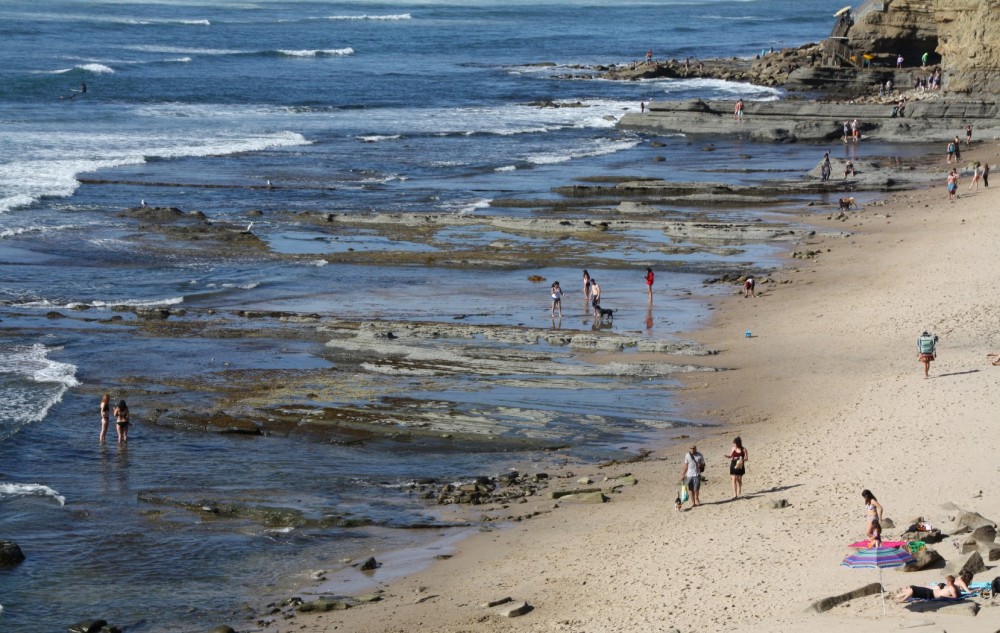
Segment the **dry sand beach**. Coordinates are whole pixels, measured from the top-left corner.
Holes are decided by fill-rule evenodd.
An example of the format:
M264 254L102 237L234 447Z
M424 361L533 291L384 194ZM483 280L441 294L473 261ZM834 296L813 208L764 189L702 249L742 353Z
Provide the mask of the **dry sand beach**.
M721 300L713 326L691 335L721 353L698 361L731 370L690 374L681 397L692 414L721 425L696 442L708 461L702 507L677 512L673 504L681 474L683 445L656 452L645 462L549 471L564 488L589 475L596 484L629 471L639 479L602 505L574 504L538 498L517 511L541 513L506 529L480 532L447 548L453 555L413 574L381 585L383 600L342 611L275 619L266 631L531 631L881 631L898 630L992 632L1000 628L1000 608L983 601L977 617L935 612L916 613L890 600L883 617L878 595L860 598L821 614L804 612L812 602L878 581L878 571L842 568L848 544L864 537L862 489L872 489L897 527L884 532L894 538L918 515L945 530L956 512L942 507L947 501L996 521L1000 514L997 490L1000 414L1000 368L989 365L987 352L1000 352L1000 278L994 273L1000 235L998 188L967 192L967 177L956 203L947 203L942 159L940 184L924 190L895 194L842 220L802 217L822 227L851 234L798 245L821 253L816 259L796 260L759 287L758 298ZM725 454L738 433L750 452L742 499L732 500ZM907 573L890 569L883 573L886 590L943 579L945 569ZM925 328L942 337L927 381L917 360L916 338ZM534 608L521 618L505 619L482 603L509 596ZM965 153L964 159L997 162L997 141L985 141ZM361 572L350 568L319 590L333 595ZM958 559L959 536L933 546L949 563ZM997 569L978 574L976 580L993 579ZM772 510L771 503L786 499L788 506Z

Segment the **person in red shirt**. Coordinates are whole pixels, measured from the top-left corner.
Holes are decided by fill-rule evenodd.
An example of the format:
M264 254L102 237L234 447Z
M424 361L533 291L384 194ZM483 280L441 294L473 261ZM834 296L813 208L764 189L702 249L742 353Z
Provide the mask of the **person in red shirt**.
M649 267L647 267L645 277L649 300L651 303L652 299L652 289L654 281L654 274L653 270Z

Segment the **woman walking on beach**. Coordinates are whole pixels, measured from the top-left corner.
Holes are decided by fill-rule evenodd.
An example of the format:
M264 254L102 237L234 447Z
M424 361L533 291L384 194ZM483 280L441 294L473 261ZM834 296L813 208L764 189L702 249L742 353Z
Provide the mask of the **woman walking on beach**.
M925 372L925 379L929 377L929 367L931 362L936 359L936 344L939 338L935 335L931 335L928 331L924 331L917 341L918 351L918 361L924 364Z
M654 274L653 270L648 266L646 270L645 280L646 282L649 301L651 304L653 295L652 289L654 281Z
M861 492L865 503L866 523L866 537L869 539L875 539L880 537L881 533L881 523L883 519L883 508L871 491L866 489Z
M585 268L583 271L583 285L585 300L585 304L589 304L590 297L591 291L591 278L588 271Z
M982 173L981 177L985 188L988 188L989 162L987 161L983 163Z
M748 458L748 454L742 443L741 437L737 436L733 441L733 445L729 454L724 456L731 460L729 472L732 478L733 498L739 498L742 493L742 478L745 473L745 464Z
M957 192L958 186L958 175L957 170L953 168L948 176L947 183L947 187L949 202L953 202L958 196Z
M981 169L979 161L973 164L973 176L968 189L971 191L973 188L973 184L978 191L979 182L981 178Z
M126 444L128 440L129 416L129 410L125 400L121 399L113 412L116 418L116 425L118 436L118 444Z
M99 443L104 444L106 440L106 436L109 424L110 416L110 394L105 393L100 402L101 428L99 436Z

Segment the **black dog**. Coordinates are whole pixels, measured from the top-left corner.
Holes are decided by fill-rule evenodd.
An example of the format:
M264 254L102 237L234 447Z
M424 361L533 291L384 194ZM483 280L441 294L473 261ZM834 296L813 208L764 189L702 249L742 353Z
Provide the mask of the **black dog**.
M595 306L601 322L609 322L613 321L613 309L604 309L599 306Z

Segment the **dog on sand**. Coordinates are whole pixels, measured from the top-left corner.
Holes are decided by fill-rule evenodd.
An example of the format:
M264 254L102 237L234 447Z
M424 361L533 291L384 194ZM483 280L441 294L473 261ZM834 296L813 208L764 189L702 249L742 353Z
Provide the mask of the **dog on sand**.
M858 207L854 197L839 198L839 206L840 210L844 211L851 210L851 208L857 209Z

